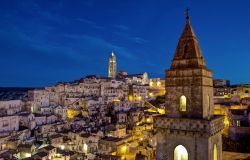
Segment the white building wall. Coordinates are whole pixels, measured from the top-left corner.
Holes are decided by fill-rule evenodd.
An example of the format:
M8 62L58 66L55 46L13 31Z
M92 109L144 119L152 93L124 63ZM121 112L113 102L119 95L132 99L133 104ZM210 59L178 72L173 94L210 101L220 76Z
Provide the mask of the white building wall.
M19 130L19 117L17 116L7 116L3 117L0 117L0 132L4 132L17 131Z

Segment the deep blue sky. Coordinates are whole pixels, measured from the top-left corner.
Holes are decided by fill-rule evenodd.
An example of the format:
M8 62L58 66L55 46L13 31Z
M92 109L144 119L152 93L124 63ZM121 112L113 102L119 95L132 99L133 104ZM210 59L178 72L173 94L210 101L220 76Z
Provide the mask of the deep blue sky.
M77 79L89 74L107 75L108 56L113 49L117 56L118 70L125 70L129 73L149 72L150 77L164 77L164 70L169 68L179 38L185 23L184 11L187 6L191 9L190 14L192 25L197 36L208 67L214 71L214 77L229 79L234 83L250 83L250 13L249 9L250 1L246 0L165 0L73 0L6 0L0 2L0 86L40 86L51 85L59 81L69 81Z

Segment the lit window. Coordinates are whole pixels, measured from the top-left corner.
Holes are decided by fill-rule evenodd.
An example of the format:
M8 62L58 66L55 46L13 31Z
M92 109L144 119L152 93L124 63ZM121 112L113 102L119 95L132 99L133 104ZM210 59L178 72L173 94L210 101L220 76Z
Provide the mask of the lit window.
M83 148L84 152L87 153L88 147L86 143L84 143Z
M239 128L240 124L240 120L237 120L236 123L236 124Z
M151 80L150 84L151 88L153 86L153 82Z
M214 144L213 155L213 160L217 160L218 159L217 150L217 146L218 145Z
M181 145L179 145L175 148L174 153L174 160L188 160L188 153L185 147Z
M157 83L157 86L160 86L161 84L161 82L159 80Z
M183 94L180 98L180 111L181 111L185 112L186 110L186 98Z

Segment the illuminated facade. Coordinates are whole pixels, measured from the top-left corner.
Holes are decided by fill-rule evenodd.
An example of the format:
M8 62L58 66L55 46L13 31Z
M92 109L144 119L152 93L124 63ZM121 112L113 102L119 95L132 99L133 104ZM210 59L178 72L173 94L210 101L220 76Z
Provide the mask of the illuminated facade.
M156 159L159 160L199 160L222 160L222 144L221 131L223 128L223 116L214 116L213 95L213 89L212 72L207 67L199 46L198 41L194 33L190 23L189 17L187 17L185 27L178 44L170 69L166 71L166 88L167 92L166 97L166 115L156 117L154 121L154 126L157 131L157 140Z
M149 81L149 96L152 97L162 96L165 95L166 91L165 90L165 81L164 79L156 78L150 78Z
M116 76L116 57L114 53L115 52L112 52L110 57L109 60L108 76L108 77L113 78L117 77Z

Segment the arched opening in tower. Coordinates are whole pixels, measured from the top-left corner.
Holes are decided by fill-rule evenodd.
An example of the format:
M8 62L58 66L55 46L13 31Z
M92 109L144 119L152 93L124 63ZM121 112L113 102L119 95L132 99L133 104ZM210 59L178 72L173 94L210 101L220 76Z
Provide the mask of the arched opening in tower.
M188 153L186 148L182 145L178 145L175 149L174 152L174 160L188 160Z

